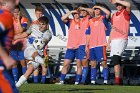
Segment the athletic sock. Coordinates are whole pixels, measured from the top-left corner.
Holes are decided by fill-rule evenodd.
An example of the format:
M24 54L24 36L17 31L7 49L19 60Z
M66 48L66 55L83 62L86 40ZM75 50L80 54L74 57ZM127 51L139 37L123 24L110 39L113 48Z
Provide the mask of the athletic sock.
M38 83L38 76L34 76L34 83Z
M24 76L23 74L19 79L20 80L16 83L16 87L20 87L23 83L24 85L24 81L25 83L27 79L24 77Z
M119 77L115 77L115 83L116 85L120 85L121 81L121 78Z
M43 75L41 79L41 83L43 83L44 84L46 80L46 75Z
M80 74L76 74L76 78L75 82L79 83L81 78L81 75Z
M83 67L82 74L82 78L81 83L85 83L87 77L88 71L88 67Z
M109 70L108 68L103 68L103 74L104 80L108 80L108 76Z
M60 81L64 81L66 76L66 74L61 74Z
M14 81L17 82L18 80L18 68L16 67L17 68L12 68L13 78L14 76Z
M91 81L95 81L96 80L97 72L97 68L91 68Z

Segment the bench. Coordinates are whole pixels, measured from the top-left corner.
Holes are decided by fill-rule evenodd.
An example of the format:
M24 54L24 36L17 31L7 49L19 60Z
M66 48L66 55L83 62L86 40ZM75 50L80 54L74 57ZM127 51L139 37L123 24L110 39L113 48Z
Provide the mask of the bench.
M139 67L140 65L140 47L127 47L125 51L123 53L122 58L121 62L122 60L122 73L123 78L127 78L129 77L125 77L128 75L123 76L123 75L127 73L123 71L126 71L126 67ZM60 72L63 66L65 53L66 53L66 47L61 46L57 47L54 47L50 46L49 49L49 56L53 57L52 58L51 61L53 61L52 65L54 66L54 76L58 77L60 76ZM76 66L76 60L75 60L70 64L70 68L66 78L68 78L76 75L75 74L75 73L77 69ZM110 74L114 74L114 71L112 67L113 67L110 63L111 59L109 50L108 52L107 50L107 64L109 65L110 69ZM98 78L101 78L102 77L101 73L102 75L101 71L102 73L102 67L100 66Z

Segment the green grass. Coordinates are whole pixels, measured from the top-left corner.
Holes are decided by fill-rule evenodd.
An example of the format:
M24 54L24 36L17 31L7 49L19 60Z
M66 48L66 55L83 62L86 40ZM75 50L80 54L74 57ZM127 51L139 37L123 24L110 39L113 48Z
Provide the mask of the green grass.
M97 86L91 85L63 85L47 84L25 84L27 85L22 85L24 86L20 87L19 91L20 89L20 93L140 93L140 86L119 86L103 85L95 85Z

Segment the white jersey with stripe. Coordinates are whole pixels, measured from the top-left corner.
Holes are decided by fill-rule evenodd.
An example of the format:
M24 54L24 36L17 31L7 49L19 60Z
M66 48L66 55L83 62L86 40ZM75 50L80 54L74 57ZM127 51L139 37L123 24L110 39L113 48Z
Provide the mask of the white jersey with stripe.
M32 25L27 31L27 32L29 35L30 33L29 38L32 37L34 37L36 39L43 39L44 41L48 41L49 42L51 40L52 36L51 32L50 31L50 30L43 31L43 32L39 30L39 26L36 24Z

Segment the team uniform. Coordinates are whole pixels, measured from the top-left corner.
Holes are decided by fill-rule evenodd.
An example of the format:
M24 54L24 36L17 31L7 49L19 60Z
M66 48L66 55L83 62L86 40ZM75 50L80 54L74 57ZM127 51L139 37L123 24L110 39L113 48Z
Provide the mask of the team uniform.
M90 61L95 61L99 63L103 61L106 61L107 60L106 51L106 43L107 45L106 36L106 28L105 24L107 20L105 16L101 16L97 18L94 18L90 19L88 29L86 30L86 34L89 35L90 35L89 45L90 53L90 58L89 56ZM95 67L96 68L91 68L91 83L94 82L95 82L97 74L97 68ZM107 80L108 78L108 68L104 68L103 71L104 80Z
M25 60L24 55L24 50L26 43L25 38L21 39L12 41L16 44L13 44L12 46L12 50L11 48L10 54L13 59L17 61ZM18 23L19 24L17 19L13 18L14 29L15 37L17 35L21 35L19 34L15 34L18 33L19 31ZM12 68L12 71L15 82L19 81L18 80L18 69L19 68L16 67ZM26 17L21 17L20 22L21 22L21 26L26 29L27 28L27 24L28 20ZM22 68L22 74L24 74L26 72L27 68L26 66Z
M110 54L111 56L116 55L121 56L123 52L127 46L128 40L129 29L130 19L130 14L126 11L128 10L125 9L121 10L121 12L115 12L117 13L113 14L112 19L112 28L111 43L111 52Z
M26 59L30 60L34 60L35 61L32 57L32 54L37 51L38 51L39 55L43 57L44 54L43 49L36 49L33 44L34 40L39 39L43 40L44 41L48 41L49 42L51 40L52 36L51 32L48 30L47 30L43 32L39 31L39 26L36 24L32 25L28 30L27 33L30 34L27 40L27 46L24 51L24 55Z
M11 49L12 41L14 35L13 24L13 17L11 13L7 10L0 10L0 41L4 49L9 53L10 49ZM9 74L6 70L6 69L4 66L3 61L0 56L0 93L18 93L18 91L15 86L15 82L14 84L13 80Z
M31 60L27 63L30 64L33 66L34 70L37 68L38 68L39 64L44 64L44 60L43 57L44 59L44 54L43 50L44 50L46 44L49 44L45 42L49 42L51 40L52 36L51 32L49 30L43 31L43 32L39 30L39 26L36 24L32 25L27 31L27 32L29 35L27 41L27 46L24 51L24 55L27 60ZM16 87L20 87L25 81L26 83L27 78L24 77L24 75L22 75L19 80L16 84ZM32 55L34 55L32 54L36 52L38 52L38 54L35 58L34 60L32 56ZM35 45L38 43L39 41L39 45ZM38 47L39 46L41 47Z
M67 49L65 57L65 59L74 60L75 56L77 60L78 58L79 60L78 49L79 46L78 41L80 28L80 24L81 23L77 22L73 19L74 20L70 20L67 24L69 28L68 35Z
M79 49L78 50L79 54L79 58L82 62L82 60L87 58L89 54L86 54L85 50L86 42L86 33L85 35L86 31L89 21L91 18L90 16L87 16L85 17L82 19L81 18L80 24L80 28L79 39L78 43L79 41ZM86 78L88 73L88 67L83 67L82 74L82 78L81 83L85 83Z
M86 59L85 44L86 46L86 33L85 35L88 23L91 18L90 16L86 16L85 18L81 19L80 24L80 29L79 42L79 54L80 60Z
M106 16L100 16L100 17L96 19L94 18L90 19L89 24L89 26L87 30L86 29L86 34L89 35L90 35L89 47L90 49L90 57L89 59L93 61L94 60L98 61L96 62L102 62L100 61L106 60L106 47L105 47L107 42L106 41L106 28L103 22L103 21L108 20L104 17Z
M17 61L24 60L25 59L24 56L24 51L25 45L24 47L25 43L25 39L24 39L22 40L21 40L17 42L16 43L16 44L12 46L12 48L11 53L10 53L13 59ZM27 25L28 19L24 17L22 17L21 20L21 24L23 28L27 28ZM19 30L18 26L17 25L18 21L17 23L17 19L14 19L14 30L18 32ZM18 35L18 34L17 33L17 35Z
M121 56L123 52L127 46L128 42L128 36L129 30L130 20L130 16L129 12L125 9L123 9L119 12L117 12L113 14L112 19L112 31L111 35L110 39L111 37L111 42L110 47L111 45L111 50L110 54L112 57L112 63L115 67L116 66L121 64ZM121 80L121 78L116 76L115 77L115 82L116 84L120 84Z
M68 34L67 51L66 49L65 59L71 60L72 62L75 58L78 59L79 59L79 53L78 55L79 51L78 53L79 42L78 44L79 38L80 25L80 21L78 22L77 23L74 19L70 19L67 23L66 25L69 27ZM64 81L66 74L61 74L61 77L60 82L64 82ZM76 82L79 82L81 75L77 75L76 78Z

